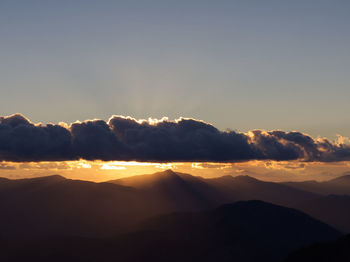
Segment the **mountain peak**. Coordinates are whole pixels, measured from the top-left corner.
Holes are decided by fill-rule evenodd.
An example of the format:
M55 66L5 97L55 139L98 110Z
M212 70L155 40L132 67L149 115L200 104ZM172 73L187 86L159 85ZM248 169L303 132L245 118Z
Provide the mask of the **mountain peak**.
M36 183L57 183L66 180L66 178L60 175L54 174L56 175L40 176L41 177L26 178L18 179L18 180L23 182L28 181L26 182L30 181Z
M176 175L176 174L172 169L168 169L162 172L160 172L161 174L168 175Z
M235 180L242 181L251 182L255 181L259 181L259 180L253 177L246 175L241 175L233 177Z
M10 181L10 179L4 177L0 177L0 182L3 181Z
M44 180L57 181L66 180L66 178L60 175L56 174L52 175L51 175L39 177L31 178L34 180Z
M327 182L336 183L350 183L350 175L344 175L333 179Z

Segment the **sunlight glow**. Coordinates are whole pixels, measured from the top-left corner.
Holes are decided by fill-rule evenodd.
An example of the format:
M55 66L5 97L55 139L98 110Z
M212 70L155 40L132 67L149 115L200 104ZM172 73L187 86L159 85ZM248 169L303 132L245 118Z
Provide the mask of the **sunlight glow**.
M118 166L111 164L105 163L107 164L103 164L102 167L99 168L102 170L123 170L127 168L124 166Z
M79 168L91 168L91 164L86 161L80 161L77 165L76 167Z
M260 161L256 160L246 162L226 163L200 162L161 163L141 162L111 161L107 162L99 160L95 161L81 160L75 161L58 161L26 162L12 162L0 161L0 177L15 178L23 178L43 176L59 174L67 178L87 180L101 182L126 177L146 174L150 174L168 169L174 170L175 172L186 173L198 176L209 177L214 177L226 175L246 175L269 181L303 181L307 179L312 180L327 180L345 173L349 171L350 161L325 163L321 162L280 161Z

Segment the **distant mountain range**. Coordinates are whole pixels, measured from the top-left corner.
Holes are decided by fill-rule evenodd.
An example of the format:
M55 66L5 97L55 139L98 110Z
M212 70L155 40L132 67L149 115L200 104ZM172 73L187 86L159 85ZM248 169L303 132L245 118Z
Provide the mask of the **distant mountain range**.
M293 188L285 185L271 182L264 182L248 176L240 176L234 177L230 176L208 179L192 176L188 174L176 173L171 170L148 175L143 175L108 181L110 183L131 187L153 194L155 197L164 199L166 206L175 204L175 210L187 209L191 210L201 208L212 207L220 204L243 200L259 200L289 206L293 206L299 203L317 198L320 195Z
M296 182L282 183L266 182L247 176L226 176L208 179L167 170L153 174L136 176L100 183L67 179L59 175L37 178L13 180L0 177L0 243L3 247L3 261L16 254L24 254L36 261L74 261L74 255L85 261L115 261L111 258L119 257L119 261L140 261L142 256L152 261L230 261L234 258L238 261L258 261L257 256L267 259L262 261L278 261L299 247L321 241L332 240L342 233L350 233L350 195L343 194L347 192L349 175L325 182ZM37 257L37 250L46 250L42 253L42 259ZM24 261L24 255L12 261ZM97 259L103 253L103 259Z
M195 210L215 207L221 204L245 200L260 200L283 206L297 208L318 219L335 227L345 233L350 233L350 197L342 194L350 190L350 176L341 177L325 182L311 182L322 186L323 190L313 190L309 191L307 186L310 182L292 182L282 183L266 182L247 176L224 176L216 178L206 179L201 177L197 177L181 173L176 173L171 170L148 175L142 175L115 180L107 182L138 189L152 195L163 202L164 209L169 208L168 212L175 211L182 211ZM331 194L340 194L338 195L327 195L325 191L326 186Z
M131 177L111 181L107 181L117 185L130 187L152 196L154 199L158 199L161 203L161 207L165 209L169 212L180 211L191 211L212 208L224 203L231 201L225 194L205 181L204 179L186 174L180 173L176 173L171 170L166 170L166 171L148 175L143 175Z
M0 216L0 236L9 237L15 237L51 235L102 236L110 236L124 231L128 227L147 218L157 215L171 212L205 210L227 203L246 200L259 200L289 207L297 208L326 223L344 232L350 232L349 196L326 196L291 186L287 183L264 182L248 176L225 176L217 178L206 179L168 170L158 173L131 177L100 183L66 179L57 175L53 176L18 180L0 179L0 210L6 212L6 216ZM335 179L339 182L348 177ZM332 180L330 184L338 184Z
M328 224L346 233L350 233L350 195L328 195L308 201L294 207Z
M350 175L345 175L328 181L320 182L315 181L293 182L285 182L281 184L283 184L291 187L310 192L323 195L335 194L342 195L350 195Z
M293 182L289 182L281 183L287 186L321 195L320 197L307 201L302 202L294 206L296 208L305 212L310 215L319 219L322 221L331 225L343 232L350 233L350 175L345 175L328 181L320 182L315 181Z
M52 262L59 261L71 262L76 261L121 261L125 262L140 261L202 261L243 261L248 262L263 261L270 262L279 261L292 251L305 245L320 241L329 241L339 237L340 233L327 225L312 218L296 210L283 207L259 201L249 201L229 204L208 211L177 213L159 216L148 220L138 225L133 232L112 238L97 239L81 238L53 238L42 241L23 242L15 245L10 242L3 242L0 248L0 261L48 261Z

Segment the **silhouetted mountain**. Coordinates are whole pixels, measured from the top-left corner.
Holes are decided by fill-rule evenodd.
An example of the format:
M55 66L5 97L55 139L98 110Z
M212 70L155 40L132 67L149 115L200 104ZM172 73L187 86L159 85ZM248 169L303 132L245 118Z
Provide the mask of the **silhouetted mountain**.
M157 201L160 208L169 212L180 211L189 211L212 208L224 203L228 202L232 199L229 198L219 190L209 185L201 178L181 173L176 173L171 170L168 170L148 175L141 175L110 181L109 183L132 187L150 195Z
M30 191L34 191L41 187L43 187L51 185L65 180L65 178L59 175L51 175L53 176L49 176L33 178L20 179L12 180L4 178L0 178L0 189L2 193L7 192L18 190L20 192Z
M0 208L1 212L0 221L0 236L17 237L29 237L45 235L66 235L93 236L111 234L118 232L125 226L157 213L159 208L146 196L133 188L105 183L96 183L84 181L66 179L58 175L46 177L27 179L14 180L2 179L0 182Z
M333 194L342 195L347 194L345 195L350 195L350 175L346 175L328 181L320 182L314 181L292 182L285 182L281 184L283 184L291 187L296 188L307 191L325 195Z
M323 195L325 195L308 201L301 202L293 207L299 209L316 218L346 233L350 233L350 175L346 175L328 181L320 182L315 181L293 182L282 183L294 188L305 190Z
M330 196L321 197L301 204L295 207L300 210L332 226L345 233L350 233L350 196L346 195L328 195Z
M67 262L74 261L121 261L125 262L138 261L226 261L267 261L271 262L280 260L290 252L302 246L319 241L327 241L335 239L341 234L327 225L312 218L296 210L258 201L248 201L225 205L209 211L182 213L175 213L156 217L148 220L138 226L137 231L114 238L104 239L76 239L78 238L47 240L40 242L34 242L24 245L7 243L5 248L0 253L3 261L63 261Z
M292 206L296 204L316 198L318 195L312 193L282 185L277 183L261 181L257 179L247 176L238 176L234 177L230 176L224 176L219 178L207 179L205 180L206 182L227 195L233 200L260 200L276 204L288 206Z
M308 247L302 248L291 254L288 257L284 262L310 262L314 261L321 262L350 262L350 235L347 235L333 242L325 243L314 244Z
M112 183L139 189L151 194L157 199L162 199L164 206L169 208L168 211L195 210L213 207L223 204L235 201L248 200L259 200L287 206L293 206L299 203L319 197L319 195L293 188L277 183L261 181L248 176L240 176L234 177L230 176L208 179L192 176L188 174L176 173L171 170L164 171L149 175L144 175L131 177L110 181Z
M329 181L329 183L336 184L341 185L339 184L346 185L344 184L350 185L350 175L344 175L333 179Z
M226 203L243 200L260 200L291 207L297 207L314 216L333 225L342 230L347 229L348 214L344 211L348 201L336 210L337 205L329 205L334 209L327 209L328 205L324 205L324 209L312 209L317 204L311 204L313 199L320 199L319 195L307 192L276 183L262 181L246 176L231 177L227 176L211 179L206 179L168 170L153 174L125 178L105 183L96 183L84 181L67 179L58 175L38 178L14 180L0 179L0 211L7 215L0 216L0 237L25 237L57 235L86 236L106 236L125 231L134 224L144 219L155 215L178 211L196 211L210 209ZM328 210L335 210L331 215L327 214Z

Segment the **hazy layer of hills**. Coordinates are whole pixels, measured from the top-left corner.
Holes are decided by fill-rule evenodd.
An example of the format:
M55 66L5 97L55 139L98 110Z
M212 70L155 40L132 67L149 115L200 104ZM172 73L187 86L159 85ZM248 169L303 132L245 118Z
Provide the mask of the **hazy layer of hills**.
M312 218L296 210L274 205L259 201L248 201L225 205L215 209L206 211L167 214L150 219L138 225L133 232L112 238L99 239L77 238L59 238L33 242L25 245L16 243L16 246L6 243L2 247L0 260L25 261L124 261L251 261L279 261L292 251L305 245L320 241L332 240L340 236L340 233L327 225Z
M215 207L221 204L245 200L260 200L283 206L296 208L316 218L333 226L339 230L346 233L350 233L350 197L343 195L347 186L350 193L350 185L343 182L350 180L350 176L346 176L335 179L328 182L321 182L323 188L328 187L333 189L329 196L325 193L318 193L313 190L308 191L306 187L295 185L303 185L304 182L276 183L263 181L247 176L225 176L217 178L208 179L175 172L169 170L157 173L150 175L144 175L115 180L108 182L120 185L132 187L151 194L157 199L162 199L164 206L175 211L179 211L192 210ZM339 195L333 195L337 193L335 185L339 185L340 191Z
M258 261L279 261L300 247L320 241L333 240L342 233L350 233L350 214L349 175L326 182L301 182L279 183L261 181L247 176L226 176L208 179L175 172L168 170L154 174L131 177L100 183L66 179L58 175L38 178L14 180L0 178L0 241L2 238L2 261L24 261L26 257L36 261L144 261Z
M283 262L308 262L312 261L323 262L346 262L350 261L350 235L348 235L338 239L338 240L326 243L318 243L298 250L289 255L288 258Z
M346 175L328 181L320 182L315 181L295 182L288 182L283 184L294 188L311 192L321 195L320 197L301 203L295 207L325 222L346 233L350 233L350 175Z
M170 205L175 204L174 208L177 210L188 209L196 209L215 206L220 204L243 200L260 200L288 206L292 206L305 201L314 199L320 195L297 189L281 184L261 181L248 176L240 176L234 177L230 176L226 176L210 179L206 179L181 173L176 173L171 170L157 173L150 175L144 175L109 181L109 183L132 187L151 194L158 198L164 199L166 205Z
M327 181L321 182L315 181L293 182L286 182L282 184L284 184L291 187L307 191L317 193L315 194L327 195L331 194L350 195L350 175L346 175Z
M312 216L317 218L326 223L340 230L345 233L350 233L350 195L328 195L308 201L295 207L300 210Z

